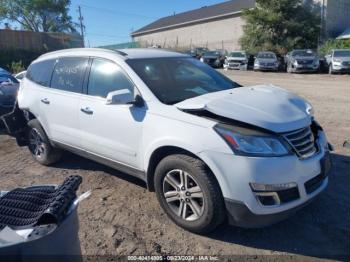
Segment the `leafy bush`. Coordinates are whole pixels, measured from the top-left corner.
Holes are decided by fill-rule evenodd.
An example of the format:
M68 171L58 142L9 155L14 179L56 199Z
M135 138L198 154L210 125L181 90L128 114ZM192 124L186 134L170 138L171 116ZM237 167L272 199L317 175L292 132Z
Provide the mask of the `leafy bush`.
M327 54L333 49L350 49L350 39L344 40L339 40L334 39L326 41L322 46L321 45L320 52L323 54Z
M10 71L14 74L18 73L25 70L21 60L17 62L13 61L9 67Z

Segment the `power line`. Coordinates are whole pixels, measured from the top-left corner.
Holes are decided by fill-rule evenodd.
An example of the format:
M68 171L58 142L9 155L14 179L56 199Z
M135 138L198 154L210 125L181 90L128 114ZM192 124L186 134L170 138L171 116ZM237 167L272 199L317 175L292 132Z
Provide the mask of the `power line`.
M118 14L126 16L132 16L137 17L143 19L158 19L158 17L151 17L138 14L134 13L122 12L118 10L110 9L109 9L98 7L82 4L81 6L85 7L86 8L92 9L96 11L109 12L109 13Z

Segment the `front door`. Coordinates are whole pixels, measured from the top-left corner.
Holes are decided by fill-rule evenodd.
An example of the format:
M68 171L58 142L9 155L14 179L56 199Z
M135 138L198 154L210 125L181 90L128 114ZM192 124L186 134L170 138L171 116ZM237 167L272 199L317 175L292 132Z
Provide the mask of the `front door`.
M107 105L106 100L108 93L123 89L129 89L131 93L135 94L135 88L133 83L122 69L118 65L111 61L100 58L95 58L92 62L91 69L87 86L87 95L83 95L80 100L80 104L79 119L82 137L82 149L106 159L138 169L141 167L139 155L140 145L142 138L142 133L143 119L146 112L144 108L126 104L118 105Z

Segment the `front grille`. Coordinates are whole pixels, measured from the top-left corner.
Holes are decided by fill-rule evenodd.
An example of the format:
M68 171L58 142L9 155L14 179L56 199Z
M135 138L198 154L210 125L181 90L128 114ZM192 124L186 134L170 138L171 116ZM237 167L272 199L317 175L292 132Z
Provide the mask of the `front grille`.
M304 184L307 194L310 194L317 190L322 184L326 176L321 174L311 179Z
M313 60L298 60L298 62L297 60L298 64L303 65L309 65L313 64Z
M310 127L305 127L307 128L300 129L296 131L285 133L283 136L292 147L300 158L307 158L312 156L313 155L317 152L317 149L315 143L315 139Z
M233 59L227 61L230 63L243 64L244 64L244 61L240 60L231 60Z
M345 66L350 66L350 61L345 61L341 64Z

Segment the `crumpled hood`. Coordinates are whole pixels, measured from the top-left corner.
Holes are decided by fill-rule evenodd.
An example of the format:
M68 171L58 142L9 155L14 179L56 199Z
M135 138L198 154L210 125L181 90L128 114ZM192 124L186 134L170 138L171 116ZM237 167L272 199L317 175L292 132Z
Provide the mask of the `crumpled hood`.
M292 93L272 85L260 85L256 86L236 88L228 90L207 94L183 101L174 105L181 110L206 110L214 114L260 127L278 133L290 131L305 127L311 124L311 117L307 112L312 107L304 99Z

